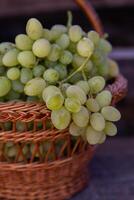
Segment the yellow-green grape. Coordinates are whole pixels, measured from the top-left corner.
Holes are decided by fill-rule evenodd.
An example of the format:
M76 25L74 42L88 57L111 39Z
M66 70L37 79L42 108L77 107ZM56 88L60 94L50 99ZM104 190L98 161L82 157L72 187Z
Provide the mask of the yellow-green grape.
M76 53L76 45L78 44L70 41L70 43L68 47L68 49L71 53L75 54L73 53Z
M15 46L13 43L9 42L4 42L0 43L0 54L5 54L6 53L10 50L14 48Z
M90 75L93 68L93 64L91 60L89 60L83 69L87 76L88 75L89 76Z
M44 28L43 31L43 37L49 41L52 41L53 39L52 35L52 31L48 29Z
M19 51L16 49L13 49L9 50L6 54L5 52L5 56L4 54L2 61L4 66L5 65L7 67L11 67L15 66L19 64L17 58Z
M72 114L72 118L75 124L80 127L86 127L88 125L89 121L89 116L90 114L86 107L82 106L81 107L81 108L79 112L75 113Z
M37 96L41 94L42 94L42 93L46 86L46 84L45 80L39 77L35 77L37 78L34 78L27 82L24 88L24 91L26 95L31 96Z
M36 19L34 18L30 18L32 19L29 19L26 25L26 32L29 37L33 40L36 40L42 37L43 35L43 27L41 23Z
M102 90L105 86L105 81L103 77L100 76L96 76L90 79L89 80L88 82L90 90L90 93L95 94L96 94Z
M73 58L73 57L72 53L66 50L62 52L59 60L62 64L67 65L71 63Z
M7 156L10 158L12 158L16 156L17 154L17 150L15 146L11 146L13 147L9 147L7 150Z
M58 24L53 26L52 26L51 30L51 34L52 40L53 41L57 40L60 36L62 34L67 32L67 27L63 25Z
M15 39L15 43L18 49L23 50L31 50L32 48L33 42L34 41L25 34L20 34L18 35L17 35Z
M87 95L89 92L89 86L87 81L81 80L77 82L76 85L80 87L85 93Z
M9 122L5 122L4 125L4 130L7 131L13 130L12 129L12 122L8 121ZM9 147L13 145L13 143L12 142L8 142L7 145L7 147ZM8 143L9 143L9 144L8 145Z
M6 95L11 89L11 82L8 80L9 79L3 76L0 76L0 97L2 97Z
M108 41L103 38L102 37L99 41L98 47L101 52L105 54L109 54L112 50L112 46Z
M36 58L32 52L33 51L23 51L19 53L18 56L18 60L20 64L24 67L29 68L33 68L35 66L36 62Z
M100 109L100 107L97 101L93 98L89 98L86 102L86 106L90 112L98 112Z
M64 50L68 48L70 42L69 38L67 34L63 34L56 40L56 44L58 44L61 48L62 49Z
M81 27L77 25L74 25L69 28L69 32L68 32L70 40L73 42L77 42L81 39L82 35L82 31Z
M45 70L45 67L42 65L38 65L34 67L33 70L33 75L36 77L41 77L43 74Z
M101 111L102 115L103 115L104 119L110 121L115 122L119 120L120 120L121 116L120 112L115 108L111 106L105 106L107 107L103 107Z
M12 88L15 92L22 93L24 92L24 86L19 80L16 80L12 81Z
M66 93L67 97L79 99L78 100L82 103L80 104L84 104L86 102L87 98L85 93L80 87L76 85L71 85L73 86L68 87L66 91Z
M21 132L25 131L26 127L25 124L21 121L17 121L16 124L16 130Z
M101 144L103 144L104 143L106 139L106 135L103 133L101 138L98 143Z
M33 45L32 50L35 55L40 58L44 58L49 55L51 49L51 45L49 41L45 39L41 38L43 39L39 39L35 41Z
M112 96L111 92L107 90L103 90L105 91L102 91L98 94L97 94L96 98L95 98L97 102L101 108L107 106L111 104Z
M71 115L69 111L64 107L62 107L58 110L56 110L51 112L51 119L54 126L56 128L61 130L67 128L71 120Z
M61 52L61 48L58 46L60 45L54 44L51 46L51 50L50 53L49 53L47 58L48 58L49 61L56 62L60 57Z
M75 98L66 98L65 101L65 108L70 111L70 112L75 113L79 112L81 108L81 104L79 100Z
M60 93L60 89L57 87L53 85L50 85L46 87L43 92L43 98L45 102L48 96L53 94L56 93Z
M84 134L86 129L84 128L86 127L82 128L78 126L73 122L72 122L69 127L69 133L74 136L79 136Z
M59 80L62 80L66 78L67 76L67 70L66 66L60 63L58 64L53 68L58 72L59 76Z
M117 129L116 125L115 125L111 122L106 122L104 130L103 130L106 135L111 136L115 136L117 133Z
M103 132L98 131L94 130L91 126L88 126L86 130L86 137L89 144L94 145L98 144L100 141L103 135Z
M90 39L86 38L82 38L78 43L77 46L77 50L78 54L82 56L83 57L90 57L93 53L94 49L94 45L92 41Z
M11 80L15 80L19 79L20 75L20 70L18 68L14 67L15 68L10 68L7 72L7 77Z
M113 78L117 77L119 74L119 68L117 62L116 62L113 60L112 59L108 59L108 75Z
M103 116L101 115L103 114L97 113L93 113L92 115L91 113L90 119L90 123L93 128L97 131L102 131L105 127L105 121Z
M89 31L87 35L89 39L93 42L95 46L98 44L100 38L99 34L95 31Z
M56 83L59 79L59 73L54 69L48 69L44 72L43 76L44 80L51 84L52 84Z
M31 69L27 68L22 68L21 70L21 74L20 79L21 83L25 84L33 78L33 74Z
M106 77L108 76L108 65L106 60L102 61L104 62L100 62L97 66L96 64L97 72L97 74L101 76Z
M16 100L20 98L20 94L19 93L14 91L15 90L10 90L8 94L7 94L5 98L8 100L13 101L11 100Z

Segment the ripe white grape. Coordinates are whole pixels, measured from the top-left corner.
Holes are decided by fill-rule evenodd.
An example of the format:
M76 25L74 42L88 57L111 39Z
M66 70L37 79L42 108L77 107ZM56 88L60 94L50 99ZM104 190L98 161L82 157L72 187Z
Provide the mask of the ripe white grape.
M12 87L15 92L22 93L24 92L24 86L19 80L16 80L12 81Z
M15 80L19 79L20 75L20 70L18 68L14 67L12 68L10 68L7 72L7 77L11 80Z
M33 51L23 51L19 53L18 56L18 60L20 64L24 67L29 68L33 68L34 67L36 62L36 58L32 52Z
M89 121L89 116L90 114L86 107L82 106L81 107L81 108L79 112L75 113L72 114L72 118L75 124L80 127L86 127L88 125Z
M70 43L69 36L67 34L63 34L56 40L56 44L58 44L61 48L62 49L64 50L67 49Z
M68 51L66 50L62 52L59 60L60 60L61 63L67 65L71 63L73 58L73 55Z
M11 82L8 80L9 79L3 76L0 76L0 97L3 97L4 96L10 91L11 87Z
M95 44L93 45L97 45L99 41L100 37L98 33L95 31L89 31L88 34L88 38Z
M96 76L94 77L90 79L89 79L88 83L89 83L90 92L93 94L95 94L101 91L105 86L105 79L103 77L99 76Z
M55 65L54 69L58 72L59 76L59 80L62 80L66 78L67 76L67 67L62 64L58 64L56 65Z
M119 74L119 69L118 65L114 60L110 59L108 59L108 75L113 78L117 77Z
M33 70L33 75L36 77L41 77L43 74L45 70L45 67L42 65L38 65L34 67Z
M21 83L25 84L33 78L33 74L31 69L27 68L22 68L21 70L20 79Z
M105 121L103 116L99 113L93 113L92 115L91 113L90 119L90 123L94 130L95 129L97 131L102 131L105 127Z
M73 42L77 42L81 39L82 35L82 31L81 27L77 25L74 25L69 28L69 32L68 33L71 41Z
M81 104L79 100L74 98L66 98L65 101L65 108L70 111L70 112L75 113L79 112L81 108Z
M107 90L105 90L103 91L98 94L97 93L96 100L101 108L107 106L111 104L112 96L111 92Z
M89 39L88 38L84 38L80 40L77 45L77 51L79 54L80 55L83 57L88 57L92 55L94 50L94 46L93 42Z
M91 126L88 126L86 130L86 137L89 144L94 145L98 144L100 141L103 135L103 132L98 131L94 130Z
M57 82L59 79L59 73L54 69L48 69L44 72L43 77L45 80L46 81L51 84L53 83L53 84Z
M90 112L98 112L100 109L100 107L96 100L93 98L89 98L86 102L86 106Z
M79 136L84 134L86 129L87 128L82 128L77 126L74 122L72 122L69 127L69 133L74 136Z
M17 48L21 50L31 50L31 48L32 50L33 40L26 35L24 34L20 34L16 36L15 41Z
M51 46L51 50L50 53L49 53L47 58L48 58L49 61L56 62L60 57L61 52L61 48L56 44L54 44Z
M0 54L4 55L6 53L10 50L16 47L15 46L13 43L9 42L3 42L1 43L0 44Z
M2 61L4 66L5 65L7 67L11 67L15 66L19 64L17 58L19 51L16 49L12 49L10 50L6 53L4 55Z
M115 122L119 120L120 120L121 116L120 112L115 108L111 106L106 106L102 108L101 112L103 116L105 119L106 120L113 122Z
M116 125L115 125L111 122L106 122L104 130L104 133L109 136L115 136L117 133L117 129Z
M77 82L76 85L80 87L85 93L87 95L89 92L89 86L87 81L81 80Z
M53 41L57 40L62 34L67 32L67 27L63 25L57 24L53 26L52 26L51 30L51 34L52 40Z
M40 58L44 58L49 55L51 49L51 45L49 41L45 39L41 38L43 39L39 39L35 41L33 45L32 50L35 55Z

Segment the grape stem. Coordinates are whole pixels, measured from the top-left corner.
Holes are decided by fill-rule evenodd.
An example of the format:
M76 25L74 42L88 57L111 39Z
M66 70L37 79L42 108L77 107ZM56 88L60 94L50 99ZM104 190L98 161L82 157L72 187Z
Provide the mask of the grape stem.
M67 28L69 29L71 27L73 18L72 16L72 12L70 11L68 11L67 14L68 18L67 23Z
M82 74L84 81L87 81L87 78L85 74L84 70L82 70Z

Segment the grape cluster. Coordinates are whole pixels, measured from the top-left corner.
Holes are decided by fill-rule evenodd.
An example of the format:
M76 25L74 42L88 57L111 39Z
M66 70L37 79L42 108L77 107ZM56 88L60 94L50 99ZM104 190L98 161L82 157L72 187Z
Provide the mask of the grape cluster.
M54 25L51 29L43 28L42 24L35 18L28 19L26 26L26 34L20 34L16 36L15 43L7 42L0 43L0 101L18 100L31 101L44 101L48 109L51 110L51 119L54 127L61 130L69 127L70 134L77 136L81 135L85 139L91 144L95 144L103 142L107 135L115 136L117 130L113 122L120 120L120 114L118 110L110 106L112 97L111 93L103 88L105 88L106 80L116 77L119 73L119 69L117 63L109 58L108 56L112 49L111 44L107 41L105 37L100 37L98 33L94 31L84 32L80 26L68 24L68 26L60 25Z

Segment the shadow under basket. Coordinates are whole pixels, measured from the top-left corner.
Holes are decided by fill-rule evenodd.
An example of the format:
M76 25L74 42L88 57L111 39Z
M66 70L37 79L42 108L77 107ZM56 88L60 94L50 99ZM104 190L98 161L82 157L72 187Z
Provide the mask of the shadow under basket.
M0 129L1 127L0 136L0 198L20 200L60 200L67 199L77 192L83 189L88 184L88 164L95 152L96 146L90 146L81 138L74 138L69 134L67 129L63 131L58 131L52 126L50 118L50 112L43 103L16 102L0 103ZM112 104L115 104L125 96L127 91L127 80L120 74L115 81L106 88L112 92L113 97Z

